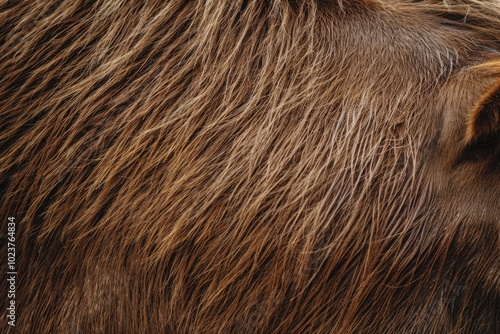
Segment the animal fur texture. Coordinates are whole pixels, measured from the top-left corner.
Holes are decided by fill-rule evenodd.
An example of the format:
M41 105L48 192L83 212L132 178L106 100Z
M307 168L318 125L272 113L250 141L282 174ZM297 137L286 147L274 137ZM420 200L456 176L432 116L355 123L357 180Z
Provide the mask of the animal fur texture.
M0 203L1 239L0 333L236 333L433 334L500 334L500 2L495 0L250 0L148 1L16 0L0 2ZM7 217L16 217L16 327L7 324Z

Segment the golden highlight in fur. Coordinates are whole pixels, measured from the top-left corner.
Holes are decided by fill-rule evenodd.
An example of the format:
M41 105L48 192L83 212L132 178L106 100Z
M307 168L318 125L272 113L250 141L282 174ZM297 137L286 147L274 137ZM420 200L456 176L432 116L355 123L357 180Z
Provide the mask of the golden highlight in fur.
M16 327L8 325L6 267L2 262L0 333L232 333L435 334L500 333L500 71L500 2L493 0L328 0L68 1L15 1L0 1L0 189L1 255L7 254L7 217L16 218Z

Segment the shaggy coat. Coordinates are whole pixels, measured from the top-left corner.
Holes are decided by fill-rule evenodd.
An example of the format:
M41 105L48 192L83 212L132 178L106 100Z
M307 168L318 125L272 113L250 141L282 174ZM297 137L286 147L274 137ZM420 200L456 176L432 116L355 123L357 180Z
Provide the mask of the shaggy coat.
M136 1L118 0L0 1L0 206L1 238L0 333L226 333L439 334L500 334L500 2L495 0L167 0ZM8 325L7 228L9 216L16 218L16 327Z

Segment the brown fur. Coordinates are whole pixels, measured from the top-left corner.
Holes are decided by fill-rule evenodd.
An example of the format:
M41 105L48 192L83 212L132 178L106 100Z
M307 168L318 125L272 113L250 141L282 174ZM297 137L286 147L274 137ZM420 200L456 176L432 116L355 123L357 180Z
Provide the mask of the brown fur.
M500 333L500 156L497 143L489 151L471 143L470 113L481 114L478 102L497 83L500 73L483 65L500 59L500 4L495 0L248 1L5 1L0 6L0 217L4 233L8 216L17 217L17 327L6 324L7 284L0 284L1 333ZM6 243L2 238L1 253L5 259Z
M474 141L481 137L487 137L491 135L496 137L500 130L500 80L498 80L494 86L482 96L474 108L470 116L469 123L467 129L467 134L466 136L468 141Z

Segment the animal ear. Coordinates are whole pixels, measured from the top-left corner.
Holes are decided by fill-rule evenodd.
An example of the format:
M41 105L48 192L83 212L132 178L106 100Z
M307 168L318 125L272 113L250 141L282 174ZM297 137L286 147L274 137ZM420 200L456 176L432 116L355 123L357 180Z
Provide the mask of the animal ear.
M468 121L465 141L466 145L466 154L470 157L482 157L489 154L495 150L500 146L500 80L498 80L486 93L482 95L471 112L468 117Z

